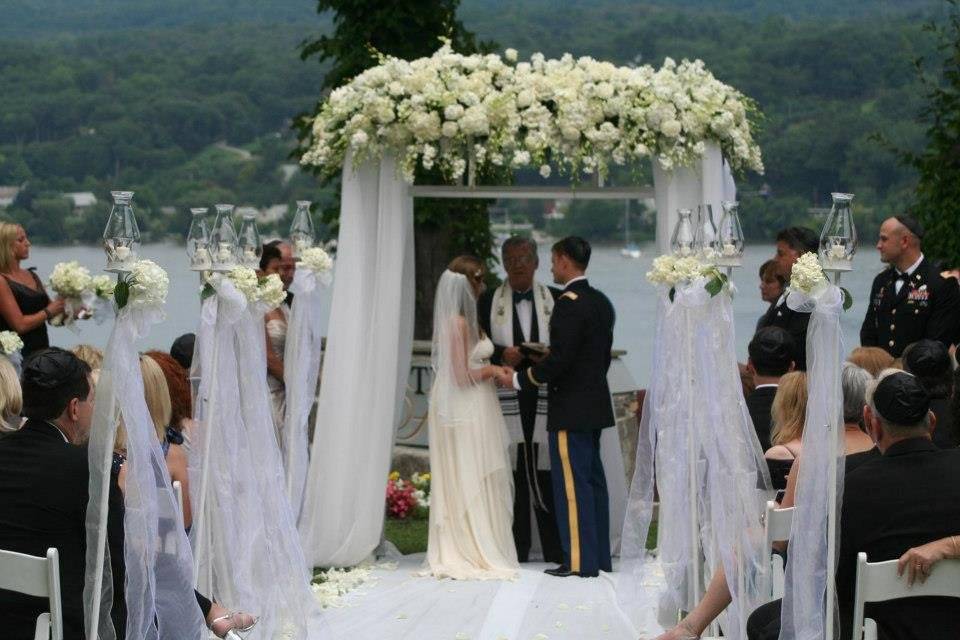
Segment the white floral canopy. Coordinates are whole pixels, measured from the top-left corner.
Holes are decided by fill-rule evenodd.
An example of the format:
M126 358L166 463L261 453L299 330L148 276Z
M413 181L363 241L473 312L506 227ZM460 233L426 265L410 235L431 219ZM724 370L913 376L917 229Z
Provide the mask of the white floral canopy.
M409 61L388 57L333 92L322 102L300 160L328 177L342 173L340 233L326 354L300 529L306 557L315 566L353 566L379 546L383 524L383 485L389 468L394 429L400 420L409 369L413 330L413 201L414 197L591 198L645 198L650 189L595 187L475 187L475 175L487 169L536 168L545 179L555 172L572 176L594 175L601 186L612 166L634 166L653 158L654 193L657 209L657 244L662 252L668 247L677 209L736 199L730 169L763 171L760 151L751 133L757 109L751 100L713 76L701 61L665 62L662 68L622 67L588 58L548 60L540 53L521 63L512 49L501 55L460 55L445 45L430 57ZM438 170L446 181L466 186L414 185L417 169ZM620 510L611 485L611 518L622 517L627 487L621 482ZM620 535L618 521L610 529Z

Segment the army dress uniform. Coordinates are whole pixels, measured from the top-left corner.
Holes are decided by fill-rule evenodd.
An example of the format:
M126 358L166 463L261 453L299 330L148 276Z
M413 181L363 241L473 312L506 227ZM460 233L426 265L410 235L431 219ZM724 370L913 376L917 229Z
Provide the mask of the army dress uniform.
M960 321L960 293L956 279L944 279L933 264L922 256L917 264L905 272L900 272L891 266L876 276L873 283L867 311L860 333L862 346L876 346L884 349L895 357L900 357L906 346L923 338L938 340L949 346L956 339L958 325Z
M610 365L615 317L613 306L604 294L590 286L585 277L571 280L557 299L550 321L550 354L539 363L517 372L514 384L522 390L548 384L550 398L547 421L555 513L567 567L571 572L585 577L598 575L598 571L611 571L609 524L609 500L600 452L601 431L616 424L606 375Z

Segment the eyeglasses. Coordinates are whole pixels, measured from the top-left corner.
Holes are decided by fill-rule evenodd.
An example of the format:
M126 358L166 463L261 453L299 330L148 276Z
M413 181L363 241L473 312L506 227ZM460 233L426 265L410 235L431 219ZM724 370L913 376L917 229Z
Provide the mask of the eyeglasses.
M506 268L511 268L515 266L518 266L522 267L531 265L534 261L534 257L527 255L516 257L504 258L503 263Z

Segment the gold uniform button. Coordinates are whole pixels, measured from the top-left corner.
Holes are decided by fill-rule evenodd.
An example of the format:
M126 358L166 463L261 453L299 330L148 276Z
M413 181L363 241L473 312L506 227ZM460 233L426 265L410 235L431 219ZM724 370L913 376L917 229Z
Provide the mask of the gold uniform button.
M895 330L895 326L896 325L892 324L891 323L890 328L891 331Z
M915 309L915 314L919 314L919 309Z
M894 340L890 340L888 344L891 348L892 347L895 345L895 341Z
M896 309L894 309L891 311L892 315L895 315L896 313Z

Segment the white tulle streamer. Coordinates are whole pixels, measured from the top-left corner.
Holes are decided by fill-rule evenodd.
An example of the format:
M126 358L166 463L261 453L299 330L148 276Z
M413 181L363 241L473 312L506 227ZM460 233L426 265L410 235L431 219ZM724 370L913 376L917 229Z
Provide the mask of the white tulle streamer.
M266 379L266 360L263 327L264 307L250 306L227 277L212 281L217 294L205 300L197 343L200 383L196 407L195 450L191 452L192 504L197 506L191 538L197 560L199 590L214 595L224 606L260 614L262 620L248 637L253 640L281 638L310 639L327 637L321 612L310 590L310 575L300 544L294 518L286 494L282 462L273 427L270 397Z
M286 403L281 447L283 456L286 490L295 518L299 517L301 509L309 461L308 423L310 411L315 399L322 352L322 340L320 318L322 310L322 287L330 284L330 272L318 275L312 270L300 267L296 270L290 290L294 295L288 326L284 357L284 369L291 375L285 375Z
M802 441L803 454L797 485L781 615L781 640L819 640L830 637L828 625L837 630L837 608L832 586L829 611L827 607L827 590L834 578L844 471L843 408L841 372L843 350L839 319L843 304L843 294L837 286L825 285L809 296L794 290L787 296L787 305L793 310L811 313L806 339L808 399L807 412Z
M126 640L199 640L206 635L205 624L193 592L192 557L186 535L183 531L164 456L146 405L143 384L135 341L146 334L148 327L164 317L159 309L125 309L120 312L107 346L95 395L95 410L88 447L90 472L88 505L86 515L87 551L84 602L88 638L112 640L116 637L110 615L113 601L111 571L106 529L112 456L118 420L122 419L127 433L124 529L125 598L127 611Z
M659 290L653 366L654 375L646 396L640 430L636 463L624 525L618 599L635 623L643 616L636 606L648 600L644 593L649 572L645 545L654 503L654 478L660 496L658 559L667 580L660 599L660 621L667 628L676 623L678 610L692 610L708 577L698 579L696 590L691 582L692 575L704 575L693 546L702 547L708 569L723 566L733 599L722 622L725 638L746 639L746 619L767 593L768 563L763 545L761 518L766 500L772 496L767 469L742 393L736 357L731 299L725 292L710 298L702 279L678 288L672 303L665 287Z

